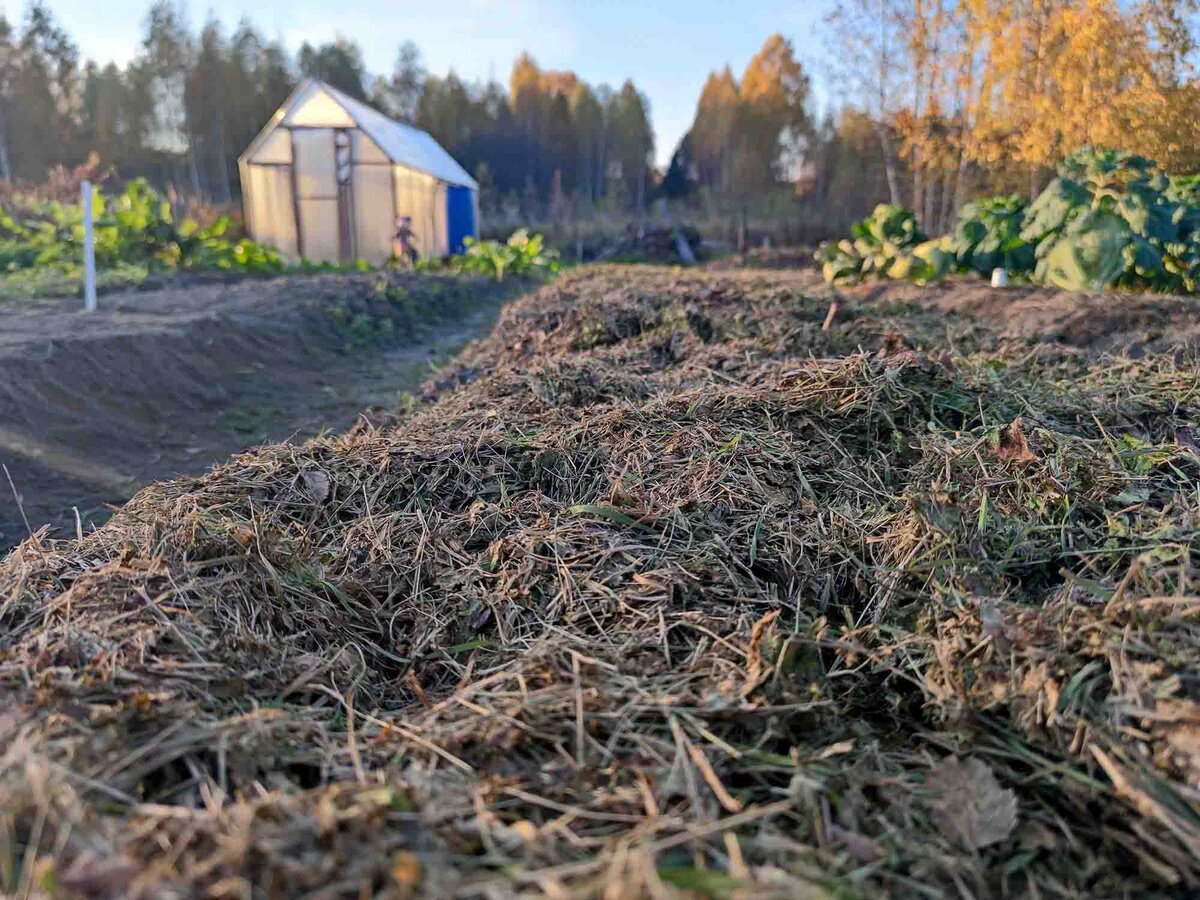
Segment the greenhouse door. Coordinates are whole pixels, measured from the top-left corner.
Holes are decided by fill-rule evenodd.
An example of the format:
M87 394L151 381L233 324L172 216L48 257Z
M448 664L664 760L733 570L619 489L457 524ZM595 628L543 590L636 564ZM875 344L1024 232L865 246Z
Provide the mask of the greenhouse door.
M298 215L300 255L309 262L336 263L352 260L355 255L353 204L349 136L346 130L326 128L294 128L292 132L295 178L296 206Z
M292 130L296 201L299 229L299 246L301 257L312 262L336 263L340 261L339 218L339 194L335 160L334 130L327 128L298 128Z

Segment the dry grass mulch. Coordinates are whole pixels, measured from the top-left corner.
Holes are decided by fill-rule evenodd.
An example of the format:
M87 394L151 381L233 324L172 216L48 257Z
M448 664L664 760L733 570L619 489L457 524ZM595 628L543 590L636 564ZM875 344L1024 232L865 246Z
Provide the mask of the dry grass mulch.
M827 326L828 294L800 275L596 267L573 273L510 306L495 331L429 385L435 399L375 429L239 455L204 477L152 486L83 541L26 540L0 568L0 885L21 897L715 897L1186 897L1200 888L1200 599L1196 591L1200 524L1200 355L1182 339L1167 352L1147 353L1141 318L1098 349L1014 334L1000 316L906 298L846 296Z

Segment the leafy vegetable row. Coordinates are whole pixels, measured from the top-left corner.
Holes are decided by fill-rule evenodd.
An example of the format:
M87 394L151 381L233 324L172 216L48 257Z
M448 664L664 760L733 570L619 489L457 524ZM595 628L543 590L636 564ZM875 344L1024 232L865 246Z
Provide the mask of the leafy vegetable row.
M125 265L140 265L152 270L223 270L254 273L268 273L282 270L283 264L277 252L247 239L232 239L232 221L224 216L203 229L193 221L175 222L170 203L143 179L135 179L120 194L106 195L96 187L93 200L95 218L95 250L97 267L103 270ZM81 205L41 199L20 208L0 209L0 271L13 272L29 269L78 267L82 259L83 226Z
M913 214L899 207L881 203L870 217L852 227L852 238L822 245L816 255L827 281L840 284L877 276L925 283L955 272L973 271L986 275L999 266L1018 278L1071 290L1132 289L1191 293L1200 286L1200 176L1169 177L1152 160L1125 152L1084 150L1072 155L1059 166L1058 175L1030 205L1015 197L986 198L963 206L954 233L932 240L922 233Z

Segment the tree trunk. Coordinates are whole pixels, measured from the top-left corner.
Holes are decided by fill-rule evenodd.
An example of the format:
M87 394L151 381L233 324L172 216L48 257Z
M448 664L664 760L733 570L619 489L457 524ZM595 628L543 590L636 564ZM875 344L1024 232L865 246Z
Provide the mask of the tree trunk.
M882 158L889 191L889 202L894 205L901 206L902 202L900 187L891 145L890 139L882 122L874 122L873 124L878 138L880 142Z
M928 224L924 219L923 211L925 186L923 180L923 173L915 153L912 161L913 175L913 184L912 210L920 225L924 228Z
M950 223L952 216L952 208L958 188L957 183L960 176L961 166L960 161L960 171L955 173L953 182L949 174L943 181L943 188L941 200L941 207L938 214L939 232L944 233L949 230Z
M945 177L939 176L938 178L929 182L926 187L925 191L923 221L930 232L934 234L940 234L943 230L941 222L937 220L935 209L937 205L937 190L940 186L944 194L945 186Z
M645 177L646 167L645 160L646 154L644 151L639 160L638 172L636 186L636 199L637 211L640 227L644 228L645 212Z
M188 167L193 194L198 200L202 195L202 189L195 145L196 141L194 136L189 133L188 140Z
M965 143L960 150L959 159L949 211L946 220L957 216L963 205L962 200L967 162Z
M219 201L225 204L230 204L232 200L231 186L228 163L225 153L224 128L223 118L217 115L215 125L215 150L214 157L218 167L218 179L215 187L219 192L218 197Z
M608 192L607 177L607 124L601 129L599 142L597 146L596 165L596 184L597 200L606 197Z
M6 182L12 182L12 173L8 147L7 124L6 117L2 108L0 108L0 179Z

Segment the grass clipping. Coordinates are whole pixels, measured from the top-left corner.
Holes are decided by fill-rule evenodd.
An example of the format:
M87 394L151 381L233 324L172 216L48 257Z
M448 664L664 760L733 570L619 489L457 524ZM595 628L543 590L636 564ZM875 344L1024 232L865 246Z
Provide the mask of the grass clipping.
M76 542L32 536L0 565L0 884L17 896L104 897L963 897L1193 896L1200 883L1200 644L1197 356L1169 345L1171 322L1153 322L1153 301L1130 299L1130 332L1114 330L1111 298L1059 297L1066 315L1105 304L1111 349L1015 337L1003 309L951 314L923 302L848 297L824 329L829 298L807 275L592 268L566 277L509 307L495 332L430 386L436 400L349 435L246 452L205 476L146 488L104 527Z

